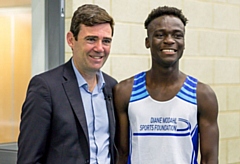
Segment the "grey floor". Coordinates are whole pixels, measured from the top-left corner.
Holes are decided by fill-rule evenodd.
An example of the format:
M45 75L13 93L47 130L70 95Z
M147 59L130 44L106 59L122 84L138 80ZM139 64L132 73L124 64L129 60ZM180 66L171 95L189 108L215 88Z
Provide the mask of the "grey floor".
M4 144L0 144L0 164L16 164L17 156L17 143L2 143Z

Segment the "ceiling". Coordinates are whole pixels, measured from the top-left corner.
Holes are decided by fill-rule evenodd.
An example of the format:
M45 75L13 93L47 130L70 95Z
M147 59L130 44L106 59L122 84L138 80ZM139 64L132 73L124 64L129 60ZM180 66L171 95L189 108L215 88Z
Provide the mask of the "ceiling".
M0 3L0 7L10 7L25 6L30 6L31 4L31 0L1 0Z

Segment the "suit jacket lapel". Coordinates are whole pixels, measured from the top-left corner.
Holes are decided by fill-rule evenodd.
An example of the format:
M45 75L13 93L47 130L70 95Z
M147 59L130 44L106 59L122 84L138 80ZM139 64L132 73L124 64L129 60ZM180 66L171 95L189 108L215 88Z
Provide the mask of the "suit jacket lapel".
M63 84L64 89L71 105L74 113L75 113L76 117L80 124L82 128L88 144L89 142L88 131L86 118L85 115L84 109L81 96L78 87L77 79L76 78L72 67L71 60L70 61L66 63L66 65L63 76L64 76L66 80Z
M112 163L114 160L114 150L113 150L115 131L115 120L114 111L113 102L112 89L111 85L110 85L108 80L105 78L106 85L105 86L103 90L106 102L107 109L109 121L109 125L110 141L110 147Z

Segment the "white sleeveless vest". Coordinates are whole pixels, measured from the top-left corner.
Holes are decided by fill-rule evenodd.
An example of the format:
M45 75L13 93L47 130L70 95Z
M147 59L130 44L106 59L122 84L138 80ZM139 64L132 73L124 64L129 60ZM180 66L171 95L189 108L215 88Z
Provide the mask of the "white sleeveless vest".
M135 76L132 92L129 105L128 112L130 123L130 146L130 151L128 161L129 164L197 164L198 144L197 103L196 98L196 91L197 81L195 78L188 76L187 77L182 87L175 97L167 101L157 101L151 98L146 88L146 83L145 78L146 73L142 72Z

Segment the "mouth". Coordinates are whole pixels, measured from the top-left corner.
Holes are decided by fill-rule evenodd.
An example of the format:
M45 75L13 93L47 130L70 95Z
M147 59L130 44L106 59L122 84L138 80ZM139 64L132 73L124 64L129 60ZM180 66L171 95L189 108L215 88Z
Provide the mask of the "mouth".
M91 58L96 59L102 59L104 57L102 56L93 56L89 55Z
M170 49L163 49L161 50L162 52L173 53L177 51L178 50Z

